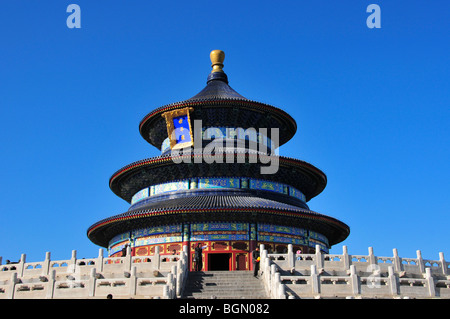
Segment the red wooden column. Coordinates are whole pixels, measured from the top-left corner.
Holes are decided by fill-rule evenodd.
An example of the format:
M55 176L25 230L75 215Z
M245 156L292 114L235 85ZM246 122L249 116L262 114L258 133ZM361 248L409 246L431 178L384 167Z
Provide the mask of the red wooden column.
M249 256L248 254L249 262L249 269L252 270L253 270L252 256L252 252L257 246L257 224L255 223L250 223L249 226L249 239L250 237L249 246Z

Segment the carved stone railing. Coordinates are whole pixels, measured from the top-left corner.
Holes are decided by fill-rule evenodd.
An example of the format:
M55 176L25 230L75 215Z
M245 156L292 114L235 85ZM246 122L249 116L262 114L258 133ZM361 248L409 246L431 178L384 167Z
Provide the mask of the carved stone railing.
M292 245L289 245L287 254L268 254L261 245L261 270L267 293L273 298L431 298L450 298L450 263L445 261L443 253L439 253L439 260L424 260L419 249L417 253L417 258L400 258L395 248L392 257L385 257L375 256L370 246L368 255L349 255L346 246L343 247L343 254L324 254L320 252L320 247L316 246L316 254L293 254Z
M142 257L131 256L130 246L125 257L104 257L102 248L97 258L81 259L76 258L76 250L72 251L71 258L66 260L51 260L49 251L42 262L26 262L26 255L22 255L20 261L16 263L2 264L0 259L0 299L25 299L106 298L109 294L114 298L175 298L180 295L185 281L187 269L187 247L183 247L183 251L178 255L160 255L158 247L154 255Z
M275 260L279 259L284 261L285 255L283 259L279 258L278 254L274 254L271 259L268 254L267 250L264 249L264 245L260 245L260 271L266 292L269 297L273 299L285 299L285 285L282 284L280 274L274 261Z
M439 253L439 260L423 259L419 250L415 258L400 258L395 248L391 257L375 256L370 246L368 255L349 255L345 245L342 254L322 254L318 246L315 254L294 254L290 244L286 254L268 254L261 244L261 260L260 271L267 294L273 298L450 298L450 263L445 260L443 253ZM11 264L2 264L0 259L0 299L44 298L106 298L109 294L116 298L176 298L182 295L188 272L188 247L184 246L179 255L160 255L158 248L153 256L132 256L129 247L126 257L104 257L102 248L96 258L77 259L76 251L72 251L71 258L66 260L51 260L50 253L46 253L45 260L38 262L26 262L26 256L22 255L19 262Z

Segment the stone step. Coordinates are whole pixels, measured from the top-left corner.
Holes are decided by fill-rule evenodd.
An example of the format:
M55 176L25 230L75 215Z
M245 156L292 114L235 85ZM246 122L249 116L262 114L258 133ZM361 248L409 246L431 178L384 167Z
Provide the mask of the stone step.
M182 298L208 299L213 298L245 299L246 298L257 299L267 298L263 284L260 279L253 278L253 271L208 271L206 272L190 272L186 284Z
M193 295L207 294L212 295L235 295L244 296L261 295L265 295L265 292L263 288L255 290L256 289L218 289L202 290L198 290L186 291L186 294Z
M190 285L185 287L185 290L205 290L203 291L210 290L248 290L253 291L256 289L263 288L263 285L237 285L209 286L192 286Z
M228 277L218 276L216 277L187 277L193 282L224 282L228 281L241 282L258 282L260 281L252 276L250 277Z
M238 282L245 281L257 281L259 280L252 276L254 275L246 276L228 276L224 275L212 276L204 276L206 277L198 276L193 276L189 275L188 278L191 280L207 282L212 281L234 281Z
M228 277L207 277L203 278L199 277L188 277L191 281L202 282L214 282L223 281L246 282L259 282L259 279L257 279L253 277L246 278L242 277L241 278L239 277L232 278Z
M185 297L185 298L190 299L268 299L266 295L264 294L243 295L237 294L217 294L199 293L195 293L193 294Z
M253 277L253 272L243 272L231 271L229 272L225 272L205 273L197 273L193 272L189 273L189 277L196 278L245 278L249 278Z
M223 282L227 281L242 282L258 282L258 279L254 278L255 277L247 278L237 278L239 277L233 278L222 277L204 278L198 278L200 277L192 278L191 276L190 280L194 282L194 281L199 282Z
M260 280L253 277L207 277L203 278L199 277L188 277L189 279L193 281L204 282L212 282L223 281L227 281L244 282L242 281L249 282L256 281Z
M265 297L266 295L265 291L243 290L214 290L210 291L194 291L186 292L186 296L198 297L203 296L228 296L247 297L251 297L256 296Z
M232 284L241 285L242 283L251 284L261 284L260 280L252 277L250 278L234 278L217 277L213 278L189 278L189 282L193 284L200 284L209 285L214 284L218 285L227 284Z
M256 289L261 288L264 286L261 284L252 284L252 285L244 283L241 285L239 285L235 283L231 284L217 285L190 285L190 284L185 286L185 290L191 289L195 289L197 290L201 289L205 290L220 289Z
M259 285L246 285L248 284L240 285L232 284L228 284L226 285L188 285L185 287L185 291L192 290L197 290L195 291L201 290L205 290L203 291L209 290L220 289L227 290L231 290L236 289L234 290L241 289L254 290L256 289L263 288L263 285L257 284Z

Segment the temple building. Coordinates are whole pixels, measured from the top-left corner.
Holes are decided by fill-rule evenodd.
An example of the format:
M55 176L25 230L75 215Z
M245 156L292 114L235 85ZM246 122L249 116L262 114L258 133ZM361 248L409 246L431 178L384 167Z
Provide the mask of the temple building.
M224 52L216 49L211 54L212 70L207 79L206 86L197 94L186 100L162 106L148 113L139 124L140 135L149 143L161 150L161 156L140 160L125 166L113 174L109 182L111 190L118 196L130 204L128 211L99 221L88 228L87 235L92 242L108 249L109 256L122 256L123 247L130 246L133 256L152 256L159 245L159 253L168 255L179 254L185 244L189 249L189 270L194 270L194 250L199 244L203 249L202 270L248 270L252 269L251 252L262 243L270 253L285 252L291 243L294 250L312 254L317 246L326 254L332 246L346 239L350 231L349 227L338 219L312 211L306 203L323 191L327 183L327 177L321 170L304 161L279 155L278 148L289 141L296 133L297 125L294 119L286 112L276 107L245 98L229 86L228 77L223 70Z

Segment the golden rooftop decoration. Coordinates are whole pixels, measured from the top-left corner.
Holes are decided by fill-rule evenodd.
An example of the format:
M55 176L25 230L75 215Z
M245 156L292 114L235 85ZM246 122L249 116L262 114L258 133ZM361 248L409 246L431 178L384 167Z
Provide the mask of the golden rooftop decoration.
M212 68L214 69L210 72L212 73L217 72L224 72L222 69L224 65L223 64L224 58L225 60L225 55L224 51L220 50L214 50L210 52L210 57L212 64Z

